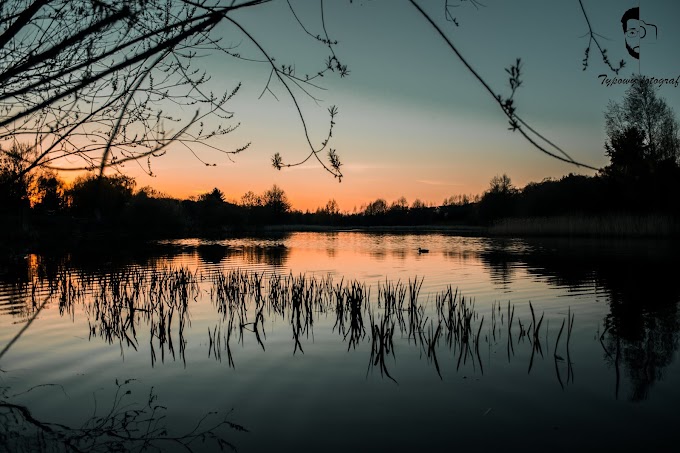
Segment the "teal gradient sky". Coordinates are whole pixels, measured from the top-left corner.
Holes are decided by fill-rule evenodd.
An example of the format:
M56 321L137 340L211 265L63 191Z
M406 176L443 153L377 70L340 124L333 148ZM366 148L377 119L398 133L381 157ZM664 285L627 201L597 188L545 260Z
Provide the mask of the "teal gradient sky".
M572 173L594 174L541 154L520 136L507 130L507 121L497 105L411 5L403 0L378 0L359 2L325 1L326 28L333 39L338 39L337 55L352 71L344 80L332 75L321 80L326 91L311 90L322 101L317 105L298 91L313 140L320 142L326 132L328 105L338 105L339 114L331 145L341 156L345 176L341 184L312 161L296 168L277 171L269 163L274 152L281 152L286 163L302 159L308 150L296 109L279 85L272 86L279 100L269 94L259 97L270 73L264 64L243 62L210 53L198 62L212 75L211 86L216 92L242 81L243 89L229 105L241 127L218 143L230 150L252 140L252 148L232 159L213 151L197 150L201 158L218 166L207 167L179 145L151 165L157 177L150 177L131 164L123 170L137 178L138 186L150 185L176 198L197 195L218 186L233 201L249 190L260 193L275 184L284 189L297 209L314 209L333 197L347 211L380 197L390 201L404 195L410 203L417 198L437 204L450 195L482 193L492 176L506 172L517 185ZM573 159L598 167L605 166L603 113L609 100L620 100L627 86L603 86L599 74L613 75L593 47L588 70L581 69L588 31L578 0L481 0L486 7L476 8L468 1L450 2L461 6L451 10L461 26L444 21L444 0L419 1L439 23L459 50L498 94L510 93L505 69L520 57L523 63L523 85L514 97L520 116L572 155ZM621 78L636 73L675 79L680 77L680 2L655 0L583 0L595 30L609 40L601 40L613 61L626 60ZM315 72L327 54L326 49L305 35L293 18L285 2L278 1L234 16L278 62L293 63L299 75ZM642 42L640 65L626 53L620 19L623 11L640 3L642 18L658 26L657 42ZM314 33L321 33L317 1L291 1L304 24ZM243 55L260 57L246 39L225 26L222 32L226 43L242 43L238 51ZM658 93L680 113L680 87L663 86Z

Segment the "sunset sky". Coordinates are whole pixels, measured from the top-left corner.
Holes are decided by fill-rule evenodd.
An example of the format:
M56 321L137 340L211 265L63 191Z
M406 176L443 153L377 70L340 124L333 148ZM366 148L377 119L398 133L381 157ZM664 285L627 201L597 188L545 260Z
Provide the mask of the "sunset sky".
M543 155L516 133L512 133L501 110L428 24L407 1L325 1L325 15L328 34L339 42L335 53L350 68L351 76L341 79L335 74L320 80L326 91L310 90L320 101L318 106L302 93L297 92L314 141L321 142L327 131L327 107L335 104L340 111L331 144L343 161L341 184L312 160L299 167L278 171L271 166L271 156L278 151L290 164L305 157L309 149L295 107L280 85L271 85L279 101L267 92L260 98L270 72L265 64L240 61L217 54L208 54L197 62L213 77L208 86L217 92L243 82L242 91L227 105L241 126L218 143L223 149L235 149L252 140L251 148L231 159L213 150L195 150L204 161L218 165L208 167L181 146L171 147L167 155L151 162L155 177L149 177L135 164L128 164L122 171L137 178L138 187L149 185L173 197L188 197L219 187L231 201L250 191L260 193L277 183L285 191L296 209L315 209L334 197L344 212L381 197L391 201L403 195L411 203L417 198L439 204L449 195L482 193L494 175L507 173L518 186L549 177L557 178L570 173L594 173ZM524 83L514 98L520 116L577 160L599 168L606 165L603 113L609 100L621 100L627 85L603 86L599 75L614 76L593 46L587 71L582 68L588 29L577 0L482 0L479 7L469 0L450 1L458 27L444 19L444 1L419 1L440 24L454 44L497 93L510 94L505 68L521 57ZM680 75L680 2L656 0L582 0L595 31L607 38L601 40L612 61L626 60L620 78L636 73L676 80ZM318 71L328 50L307 35L295 21L285 1L278 1L233 15L279 63L294 64L298 75ZM657 26L657 39L644 38L639 63L627 54L620 19L625 10L640 3L642 19ZM321 33L319 2L299 0L290 2L311 33ZM224 44L239 44L242 56L261 57L245 38L224 25ZM680 86L664 85L659 92L676 111L680 113Z

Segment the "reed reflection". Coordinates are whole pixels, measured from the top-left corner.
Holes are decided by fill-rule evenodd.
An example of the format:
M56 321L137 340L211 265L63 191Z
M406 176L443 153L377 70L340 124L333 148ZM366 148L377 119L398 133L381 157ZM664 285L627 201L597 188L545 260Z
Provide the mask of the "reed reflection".
M525 242L526 247L518 247L499 253L483 253L479 256L492 273L502 273L509 267L515 266L524 268L537 279L546 281L551 284L576 289L595 286L603 291L607 298L610 312L603 320L603 332L600 339L604 359L616 372L615 396L619 397L622 373L627 374L632 387L628 398L633 401L645 400L655 383L663 378L664 371L672 362L678 347L680 332L680 319L678 308L680 301L680 288L668 275L668 271L676 266L678 248L672 244L656 241L617 242L589 240L577 241L555 240Z
M617 260L600 257L595 248L589 253L579 248L538 242L509 241L500 250L482 246L476 255L487 268L496 267L510 285L517 276L505 269L521 269L535 279L554 285L602 289L611 309L595 339L574 338L575 314L569 310L548 317L541 312L541 303L480 306L452 286L421 296L423 277L404 282L385 280L372 285L358 280L333 280L332 276L282 274L271 272L199 267L197 271L180 268L131 265L118 268L73 267L73 263L83 264L83 259L44 260L38 257L12 275L21 297L15 297L10 314L27 320L45 301L58 307L60 315L72 318L83 312L88 319L89 339L118 344L123 352L149 348L151 366L168 359L186 361L186 343L189 336L203 336L207 355L236 368L238 358L232 346L249 342L269 353L265 324L290 332L290 353L303 355L314 341L314 331L321 325L336 333L352 354L365 354L369 370L397 383L402 377L396 364L409 347L442 380L462 371L483 374L497 366L497 359L484 359L486 350L502 353L509 363L520 361L527 373L535 373L540 362L549 363L554 372L555 384L565 389L575 380L571 343L593 341L612 370L613 393L618 397L623 377L631 381L630 399L645 400L656 381L660 380L678 348L679 323L677 309L680 290L668 282L661 270L671 264L671 258L648 253L648 258L635 253ZM229 254L249 250L255 262L284 263L290 249L273 241L240 247L210 246L210 258L195 246L184 247L176 256L204 254L203 260L223 261ZM217 312L205 339L206 327L190 332L189 318L192 302L200 300L201 294L208 294Z
M138 350L140 344L138 326L145 325L149 328L148 339L152 367L158 359L165 361L166 352L176 359L176 351L183 362L186 342L184 335L189 313L189 302L195 300L198 294L198 283L195 274L184 268L142 269L138 267L129 267L106 273L91 274L80 272L73 272L62 266L53 277L44 279L35 279L25 297L22 317L31 322L46 305L56 305L61 316L76 317L76 308L81 308L87 317L89 339L99 338L110 344L119 343L122 353L128 348Z
M224 259L233 254L233 252L228 247L218 244L200 244L196 249L199 257L204 263L209 264L220 264Z
M416 278L405 283L386 280L378 283L377 302L371 302L370 289L364 282L343 280L336 284L331 275L323 277L254 273L231 269L225 273L217 273L212 277L211 298L222 320L208 332L209 355L220 361L225 350L231 367L235 367L230 341L234 336L241 345L248 334L264 351L266 342L264 327L265 316L277 322L287 322L292 332L292 353L305 353L305 342L310 341L316 320L331 313L335 318L331 329L347 344L347 351L361 352L359 345L369 345L368 373L375 369L384 377L397 383L398 379L391 369L398 359L395 342L416 348L443 380L444 374L440 356L446 355L447 363L456 363L453 373L469 367L484 374L484 365L480 352L480 345L497 346L502 343L508 351L508 361L514 359L517 348L529 350L528 374L536 360L545 360L544 348L548 349L548 327L543 324L544 314L537 316L531 303L521 316L515 314L515 305L508 304L508 318L500 310L500 304L492 306L491 324L484 325L485 316L478 311L474 302L450 286L436 295L434 309L420 295L424 279ZM569 348L574 319L570 312L563 321L554 346L556 381L563 388L574 380ZM566 323L568 327L563 341L561 335ZM565 367L568 378L562 377Z
M263 264L276 267L283 267L289 259L290 250L282 243L278 243L273 245L258 246L247 246L242 249L242 257L245 264L252 265L258 265Z
M368 346L368 374L372 369L396 383L399 379L392 369L398 358L395 346L415 348L441 379L465 369L483 374L485 365L494 366L493 362L483 363L480 352L481 346L507 349L508 362L513 360L519 348L524 350L523 357L528 357L527 372L531 373L537 360L547 360L548 327L543 324L544 314L538 315L531 304L516 315L514 305L508 304L506 317L499 304L492 306L491 313L479 311L474 301L450 286L434 295L434 305L429 304L431 294L424 298L420 294L424 278L415 278L406 282L386 280L377 284L377 302L371 302L370 287L356 280L335 283L331 275L325 277L270 274L237 270L211 272L209 276L183 268L148 269L126 268L115 272L93 275L70 273L64 269L48 282L50 301L57 303L61 314L75 317L75 306L81 306L88 319L89 340L97 338L125 349L139 350L143 337L148 339L151 364L168 359L186 361L186 340L191 303L205 290L215 306L219 322L208 329L208 356L220 361L226 356L229 367L236 368L232 345L233 340L242 345L251 339L266 352L265 320L290 325L292 354L304 354L307 342L313 343L314 326L320 316L335 315L331 330L337 332L349 351L363 352L362 343ZM574 319L569 313L563 321L554 346L555 378L561 387L573 382L573 366L569 350ZM145 326L148 333L140 337L140 326ZM565 340L561 341L566 322ZM485 315L492 319L485 324Z

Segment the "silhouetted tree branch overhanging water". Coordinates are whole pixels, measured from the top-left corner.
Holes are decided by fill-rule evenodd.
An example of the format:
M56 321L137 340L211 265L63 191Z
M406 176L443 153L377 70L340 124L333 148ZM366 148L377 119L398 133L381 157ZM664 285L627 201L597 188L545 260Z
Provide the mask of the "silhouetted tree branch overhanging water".
M143 161L151 175L151 159L164 155L170 144L186 146L203 164L215 165L199 156L199 151L215 150L230 156L246 150L250 142L226 149L219 138L234 131L239 124L227 107L242 85L236 82L221 93L214 94L209 84L211 75L199 66L198 55L205 52L237 61L259 62L270 75L263 92L274 94L279 89L296 106L309 147L307 159L314 157L331 175L341 177L339 160L334 150L328 150L328 139L319 146L312 143L303 112L291 84L313 99L320 77L334 73L343 77L350 72L335 54L336 40L311 36L309 43L326 49L329 57L304 76L295 73L293 66L277 62L259 43L261 32L256 25L246 25L239 13L246 10L266 15L268 0L226 1L215 2L176 0L170 2L133 0L123 2L87 1L76 4L61 0L22 1L4 4L0 11L0 21L6 27L0 39L0 53L3 64L0 70L0 102L4 108L0 120L0 140L26 140L34 152L22 174L38 167L57 169L99 169L101 175L106 167L117 167L128 161ZM249 42L243 49L225 42L230 33L243 37ZM178 117L169 114L178 107L197 111ZM329 139L337 108L330 111ZM320 152L329 152L329 160L319 158ZM177 123L170 130L165 123ZM291 4L290 15L297 18ZM0 147L0 153L7 154L8 150ZM83 134L88 140L78 140Z
M272 165L279 170L314 160L335 178L342 179L340 158L330 143L338 110L335 106L328 107L329 125L326 138L314 144L300 97L318 101L316 94L323 77L333 73L343 78L351 72L338 55L339 43L325 25L329 13L322 0L318 2L319 18L311 25L301 18L299 5L265 0L221 1L158 0L113 2L90 0L76 4L62 0L20 0L2 5L0 21L6 27L0 39L0 54L3 64L0 70L0 102L4 110L0 122L0 141L25 140L32 153L21 158L25 164L20 176L39 167L57 170L98 169L101 176L106 167L119 167L126 162L141 161L140 166L152 175L151 160L167 152L171 144L181 144L206 165L216 165L200 151L216 150L230 156L248 149L250 142L225 148L219 138L235 130L239 124L227 106L242 86L236 82L222 93L213 94L208 83L212 74L198 66L200 54L223 57L235 64L240 61L260 63L268 77L260 95L285 96L297 113L308 148L302 158L286 162L278 152L272 158ZM518 116L515 95L522 82L522 68L518 57L507 69L510 94L498 93L460 50L459 38L453 39L452 32L460 23L449 0L444 1L443 12L433 13L430 5L411 0L413 19L424 22L433 31L432 39L441 40L452 55L475 79L506 116L512 131L518 131L535 149L567 163L596 170L593 166L574 161L566 152ZM278 62L263 43L261 27L242 18L241 13L267 14L277 4L283 5L293 25L306 34L310 45L323 49L327 56L314 67L298 68L291 58ZM612 64L583 3L579 0L581 13L589 29L583 69L587 68L592 56L590 51L594 43L604 64L617 74L625 63ZM183 118L167 113L177 107L192 110L199 104L202 108ZM226 44L229 32L244 39L244 45ZM0 155L13 156L12 150L2 147ZM166 123L177 123L173 133ZM305 52L292 47L290 54ZM284 21L274 23L283 27Z

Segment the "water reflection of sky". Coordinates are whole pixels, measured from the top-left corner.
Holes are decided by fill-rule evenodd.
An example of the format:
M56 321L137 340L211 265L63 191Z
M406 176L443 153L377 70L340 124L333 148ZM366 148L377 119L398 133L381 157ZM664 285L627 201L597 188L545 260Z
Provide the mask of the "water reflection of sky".
M474 445L476 436L484 435L479 423L496 423L507 438L517 440L526 423L534 424L533 436L548 442L556 431L576 430L594 435L592 445L612 446L611 440L589 428L607 418L610 429L647 429L660 442L668 439L668 422L680 398L673 384L678 378L678 289L664 272L674 260L672 245L653 242L573 241L468 238L436 234L416 235L341 233L330 234L302 233L270 237L208 241L190 240L167 243L142 251L107 254L105 261L97 253L52 257L32 255L0 278L0 341L3 346L22 325L30 311L31 281L58 274L65 263L79 275L105 275L125 265L146 272L158 266L187 266L203 278L200 294L189 302L190 320L183 354L155 347L156 360L150 361L149 325L137 320L138 349L91 332L94 320L77 307L69 311L52 301L0 364L14 384L58 383L68 388L72 405L88 407L91 393L116 377L135 377L154 387L185 413L180 419L187 420L214 406L235 408L241 422L268 435L244 437L244 445L259 449L276 448L270 436L279 436L279 447L295 445L289 436L296 422L315 427L314 438L328 450L349 448L348 442L323 443L321 434L338 437L334 423L352 430L374 448L403 446L398 435L380 443L379 436L411 430L423 438L423 444L435 448L445 445L451 422L466 429L460 445ZM284 275L332 276L334 283L356 279L371 288L371 301L376 301L379 283L424 279L421 297L427 319L422 330L431 336L436 328L435 298L448 284L475 303L474 325L480 328L480 349L464 358L441 338L435 347L438 369L431 355L403 332L395 336L394 354L384 362L400 385L394 385L369 361L371 328L367 323L368 336L353 349L338 331L334 311L315 312L314 325L300 340L305 353L294 352L289 314L267 313L263 324L264 344L261 348L251 332L230 345L235 367L216 359L208 332L227 325L211 301L209 280L220 271L237 268ZM47 417L63 404L63 395L54 392L25 399ZM519 320L527 330L532 322L530 300L538 318L544 315L538 353L526 335L520 339ZM556 341L568 311L575 317L568 359L565 330ZM511 351L507 329L508 303L515 307ZM429 413L429 417L406 423L404 413ZM255 312L251 306L247 315L252 323ZM427 247L430 253L418 254L418 247ZM574 439L567 445L579 448Z

